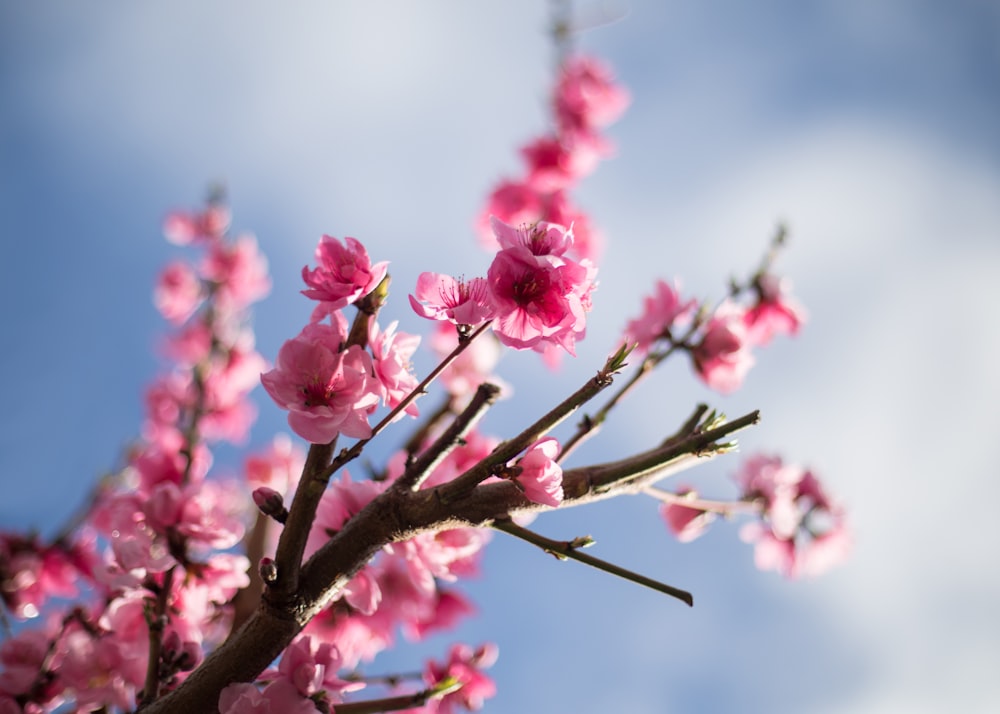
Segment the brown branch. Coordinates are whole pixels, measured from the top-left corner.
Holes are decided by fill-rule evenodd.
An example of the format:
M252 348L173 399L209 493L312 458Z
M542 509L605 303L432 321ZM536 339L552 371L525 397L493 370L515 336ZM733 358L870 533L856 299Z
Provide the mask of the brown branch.
M480 485L450 501L439 496L448 485L416 491L387 489L352 518L302 566L297 591L279 597L267 591L257 610L244 626L209 656L177 689L156 701L145 710L146 714L164 714L168 712L215 713L220 691L230 683L253 681L287 646L311 618L338 597L345 585L384 545L405 540L425 532L434 532L462 526L489 527L496 521L520 513L553 510L548 507L528 501L515 485L507 481ZM723 438L758 421L759 412L753 412L738 419L618 461L568 470L563 473L564 502L561 508L585 504L627 493L636 493L661 479L672 467L685 458L717 453Z

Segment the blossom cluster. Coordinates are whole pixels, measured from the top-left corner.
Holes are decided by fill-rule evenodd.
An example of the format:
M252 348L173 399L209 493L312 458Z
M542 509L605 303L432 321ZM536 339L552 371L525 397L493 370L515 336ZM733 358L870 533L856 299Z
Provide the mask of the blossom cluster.
M228 551L243 538L245 498L236 482L206 479L213 460L207 444L217 441L243 442L256 413L248 397L266 363L257 352L246 318L249 306L270 291L267 264L251 236L228 237L229 213L220 203L211 203L203 212L173 212L164 227L169 240L201 250L198 261L174 261L162 272L154 290L154 303L166 320L177 327L163 348L173 367L148 388L142 438L130 448L124 470L96 491L80 527L47 543L36 537L31 542L5 535L1 537L5 605L16 618L36 617L49 597L82 597L74 609L60 620L48 619L39 630L24 630L3 644L4 675L0 677L0 698L14 698L24 710L42 711L71 700L80 712L109 706L128 710L149 684L147 670L153 621L162 650L157 686L175 687L202 658L203 645L225 634L228 601L247 583L248 558Z
M525 164L522 177L501 181L490 194L478 221L479 238L485 246L496 247L498 238L491 225L493 217L512 225L529 225L542 221L573 228L572 256L597 260L601 250L601 236L591 225L588 216L572 203L568 192L578 181L591 173L602 159L610 157L613 152L612 143L600 132L620 117L629 103L629 94L615 79L610 69L595 58L579 55L562 62L552 97L553 131L529 143L520 150Z
M657 280L653 294L644 298L642 315L629 321L624 331L623 343L635 346L635 355L643 357L662 349L683 349L689 353L696 373L706 385L722 393L730 393L739 388L755 361L754 350L767 344L778 334L796 335L806 318L805 310L791 294L788 281L764 269L753 276L749 289L734 285L733 294L713 308L699 307L698 300L682 298L678 287L663 280Z
M567 192L612 150L600 131L619 117L629 100L608 69L593 59L576 56L563 63L552 97L553 131L522 149L526 174L493 190L479 226L494 254L486 273L468 280L424 271L408 299L414 313L435 325L428 345L441 363L421 382L412 364L421 339L380 316L387 299L388 262L373 262L361 240L324 235L301 276L313 309L301 330L281 346L271 367L255 350L248 309L271 289L266 263L251 235L231 236L229 210L216 199L200 211L171 213L164 228L169 241L197 252L195 258L172 261L156 280L153 302L174 330L162 349L171 366L146 392L143 431L126 455L124 469L99 486L81 519L53 538L0 532L0 603L13 618L41 623L10 636L0 646L0 712L131 711L180 693L189 675L249 618L281 606L279 581L297 568L305 569L354 533L350 529L382 503L423 498L455 509L431 524L400 523L364 552L314 608L317 613L267 653L281 656L239 681L229 678L200 703L226 714L257 712L329 713L371 685L362 668L403 636L414 641L450 628L475 610L457 584L477 573L491 530L521 513L563 507L592 486L598 498L641 489L663 501L662 515L679 540L694 540L718 514L751 513L740 537L755 544L756 565L792 576L817 573L844 557L850 541L844 512L809 470L764 456L750 458L736 476L740 496L731 502L706 501L690 486L661 492L650 467L599 487L588 480L612 471L607 465L574 482L561 461L596 422L586 417L566 445L539 426L505 442L479 429L473 394L499 392L502 382L493 372L502 347L541 352L549 363L584 338L595 285L598 240L586 216L570 204ZM598 375L601 389L621 370L628 350L641 359L631 385L675 351L687 352L700 379L723 393L739 388L759 346L800 329L805 314L768 262L711 310L662 279L623 332L623 347ZM497 689L486 671L498 657L494 644L454 644L443 661L428 661L414 684L387 677L412 711L435 714L478 709ZM211 449L217 442L243 443L256 414L248 396L258 379L309 453L284 434L244 461L241 480L220 478ZM406 443L360 479L342 467L382 430L406 418L420 418ZM507 497L507 510L464 520L454 493ZM436 376L447 394L436 411L417 407ZM564 542L561 558L592 542L589 538ZM695 433L725 422L714 416L693 426ZM355 440L335 458L333 444L342 437ZM608 403L615 407L629 385Z

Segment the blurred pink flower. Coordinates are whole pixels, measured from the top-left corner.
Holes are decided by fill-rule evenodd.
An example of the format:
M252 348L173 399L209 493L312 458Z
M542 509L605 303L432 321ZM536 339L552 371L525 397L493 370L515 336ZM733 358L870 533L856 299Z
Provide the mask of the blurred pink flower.
M806 319L805 309L790 295L790 283L786 280L770 274L765 274L758 277L753 284L758 294L758 302L746 312L744 319L748 329L750 341L756 345L765 345L777 334L796 334Z
M672 333L676 327L687 324L697 306L697 300L682 301L677 288L662 280L657 280L653 294L644 298L642 315L628 322L625 329L623 339L630 344L635 343L637 355L643 355L649 352L656 341L668 335L678 337Z
M707 324L700 342L693 348L692 355L697 373L708 386L722 393L731 393L740 387L745 376L754 363L754 358L750 351L750 343L744 319L744 312L742 307L728 300L720 305Z

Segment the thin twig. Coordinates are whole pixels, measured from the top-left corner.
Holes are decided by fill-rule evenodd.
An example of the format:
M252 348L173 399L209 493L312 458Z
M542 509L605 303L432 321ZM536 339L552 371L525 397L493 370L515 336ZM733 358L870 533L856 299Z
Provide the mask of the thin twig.
M519 526L509 519L498 519L493 523L493 527L536 546L560 559L571 559L652 589L683 601L689 606L693 606L693 595L686 591L666 584L579 551L580 543L593 543L588 539L577 541L556 541Z

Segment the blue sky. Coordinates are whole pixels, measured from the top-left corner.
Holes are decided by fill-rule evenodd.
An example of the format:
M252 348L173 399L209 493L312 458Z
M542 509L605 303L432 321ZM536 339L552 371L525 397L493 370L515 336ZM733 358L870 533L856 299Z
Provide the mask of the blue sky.
M773 450L816 468L851 508L858 539L853 561L823 579L793 583L753 569L750 550L724 522L696 543L680 547L666 534L651 503L629 498L540 519L536 528L558 539L591 533L598 554L696 592L693 609L497 537L487 554L484 578L469 585L483 612L460 636L499 641L498 694L486 711L777 712L989 711L1000 695L994 676L1000 661L998 537L994 527L1000 451L989 427L1000 392L997 281L1000 258L1000 10L993 2L657 2L607 3L625 18L581 36L581 47L607 58L634 96L629 113L611 132L619 150L575 195L606 233L608 244L587 340L556 380L529 356L506 357L500 371L516 392L490 415L486 428L505 435L590 376L656 277L677 278L698 297L719 296L727 277L755 264L778 219L788 221L793 242L780 262L812 316L801 338L767 347L740 393L722 399L695 383L686 364L669 365L578 458L604 461L658 442L702 399L734 415L760 407L763 424L740 439L744 451ZM275 291L257 312L258 346L268 358L300 327L310 308L298 293L298 273L322 233L359 237L377 259L390 259L402 329L422 327L401 298L421 270L477 275L488 263L472 237L471 223L493 181L518 171L516 148L543 130L551 59L544 4L523 0L496 4L443 2L300 3L280 10L266 3L5 3L0 12L0 317L5 328L0 359L5 408L0 433L3 526L48 528L74 510L95 476L112 468L141 419L140 391L161 365L152 354L162 328L150 301L151 280L177 250L160 239L159 225L168 208L197 205L212 180L228 184L237 228L254 231L270 261ZM252 444L265 444L285 419L261 394ZM687 475L723 494L738 456ZM381 666L409 668L442 642L392 655ZM221 451L220 467L238 465L236 452Z

